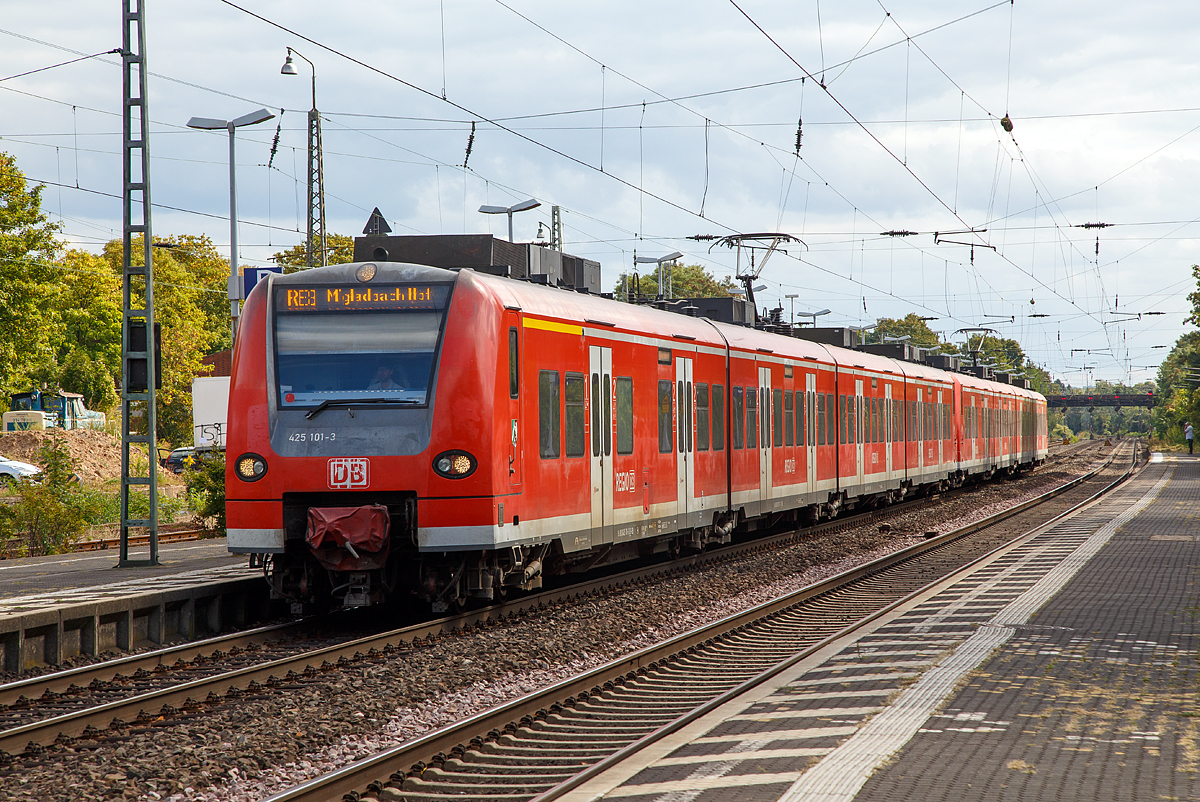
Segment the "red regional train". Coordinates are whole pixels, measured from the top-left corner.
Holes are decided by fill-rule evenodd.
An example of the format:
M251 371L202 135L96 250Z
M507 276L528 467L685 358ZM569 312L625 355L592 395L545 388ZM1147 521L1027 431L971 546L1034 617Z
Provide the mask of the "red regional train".
M469 270L380 262L337 265L270 277L251 292L244 306L233 362L227 440L227 514L229 550L260 556L276 597L291 601L293 611L362 606L416 594L439 610L541 586L542 578L660 552L676 553L730 541L732 534L783 522L808 523L853 507L898 501L909 493L1035 465L1047 456L1046 401L1040 394L1020 387L756 329Z

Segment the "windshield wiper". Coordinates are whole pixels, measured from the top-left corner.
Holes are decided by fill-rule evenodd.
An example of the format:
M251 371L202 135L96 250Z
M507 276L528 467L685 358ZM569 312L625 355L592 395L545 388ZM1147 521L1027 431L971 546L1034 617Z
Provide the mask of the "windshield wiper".
M323 401L316 407L306 413L305 418L311 420L327 408L335 406L348 408L363 404L393 404L414 405L422 403L416 399L400 399L371 398L367 399L347 399L335 400L331 399Z

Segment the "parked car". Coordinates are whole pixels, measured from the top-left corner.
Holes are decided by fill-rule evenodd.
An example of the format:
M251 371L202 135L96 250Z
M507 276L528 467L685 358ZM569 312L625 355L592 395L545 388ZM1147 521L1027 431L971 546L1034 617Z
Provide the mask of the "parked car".
M41 470L34 465L0 456L0 481L10 486L15 486L20 479L37 479L41 474Z
M197 449L194 447L183 447L172 450L166 458L162 460L162 467L176 474L182 473L186 468L191 467L196 459L196 453Z

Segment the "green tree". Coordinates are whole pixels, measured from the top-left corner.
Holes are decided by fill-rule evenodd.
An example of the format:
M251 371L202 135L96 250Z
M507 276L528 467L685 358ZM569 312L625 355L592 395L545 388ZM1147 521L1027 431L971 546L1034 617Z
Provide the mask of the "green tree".
M191 415L191 382L194 377L204 375L210 370L201 363L204 356L229 345L228 303L225 299L229 264L221 258L207 237L169 237L161 241L177 247L155 249L154 260L155 293L154 302L156 319L161 327L162 388L156 395L159 438L172 443L190 443L193 437ZM103 255L113 272L119 276L122 269L122 242L115 240L105 244ZM136 266L142 263L142 240L138 236L133 243L130 256Z
M1192 306L1192 311L1184 322L1194 325L1200 325L1200 265L1192 265L1191 268L1193 276L1197 283L1197 289L1187 295L1187 297Z
M923 318L914 313L910 313L901 319L885 318L879 318L874 329L867 336L867 343L880 343L887 342L887 338L897 338L907 336L912 344L921 348L938 348L942 345L937 334L931 330Z
M86 405L92 409L108 411L118 402L116 383L121 374L121 338L122 292L121 279L102 258L83 251L72 249L63 254L57 263L58 270L55 306L58 318L58 337L56 345L57 383L62 389L84 395Z
M1200 332L1193 331L1182 334L1160 366L1157 376L1156 407L1154 411L1153 425L1158 438L1183 443L1183 427L1186 422L1192 422L1194 427L1200 424L1200 399L1195 391L1195 382L1190 377L1200 370Z
M54 373L56 328L53 319L53 305L55 270L49 264L60 248L56 237L59 227L50 221L41 208L42 185L30 188L12 156L0 151L0 406L6 410L11 393L27 391L46 376Z
M349 263L353 262L354 241L352 237L340 234L326 234L326 260L328 265ZM307 267L307 255L304 241L294 246L283 251L275 253L271 258L273 262L284 267L287 274Z
M729 297L737 285L732 277L728 276L718 280L700 264L674 266L672 270L672 297L677 298ZM648 265L649 269L646 274L638 273L637 288L641 295L653 298L658 295L658 269ZM632 274L621 273L614 289L617 298L626 298L634 294L635 288L634 278Z

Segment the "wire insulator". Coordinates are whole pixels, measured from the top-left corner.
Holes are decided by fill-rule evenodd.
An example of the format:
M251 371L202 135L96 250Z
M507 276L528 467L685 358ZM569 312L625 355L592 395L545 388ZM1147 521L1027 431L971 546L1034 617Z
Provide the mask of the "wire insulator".
M278 149L280 139L282 119L284 115L284 109L281 108L277 127L271 147L268 165L268 169L271 169L274 159Z
M476 122L472 120L471 129L467 143L463 165L463 169L467 168L470 156L472 152L474 139L475 138Z

